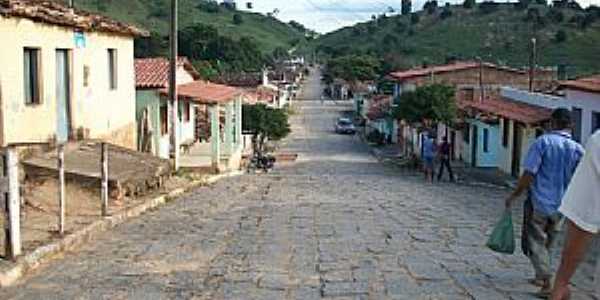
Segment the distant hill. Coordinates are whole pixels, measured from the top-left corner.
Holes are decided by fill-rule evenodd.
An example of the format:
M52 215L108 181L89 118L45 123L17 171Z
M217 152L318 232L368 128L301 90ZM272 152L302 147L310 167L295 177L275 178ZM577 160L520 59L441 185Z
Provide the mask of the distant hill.
M386 69L406 68L427 63L442 63L451 59L473 59L480 57L487 61L518 67L527 66L530 55L530 40L535 37L538 41L538 64L545 66L567 65L568 75L600 72L600 9L593 7L586 10L576 7L553 8L549 6L537 4L524 5L487 2L468 9L461 5L434 6L426 4L426 10L410 15L380 16L371 21L342 29L322 36L314 42L313 46L318 52L331 56L337 56L355 53L369 53L384 58Z
M255 13L230 10L218 5L214 1L202 0L179 0L179 27L184 28L195 23L201 23L216 27L222 35L236 39L246 36L253 38L265 53L270 52L279 47L289 49L299 39L303 38L303 34L295 28L274 18ZM168 31L170 8L170 0L75 0L75 5L79 8L100 13L119 20L136 24L147 30L165 35ZM241 17L241 23L237 24L233 21L235 13Z

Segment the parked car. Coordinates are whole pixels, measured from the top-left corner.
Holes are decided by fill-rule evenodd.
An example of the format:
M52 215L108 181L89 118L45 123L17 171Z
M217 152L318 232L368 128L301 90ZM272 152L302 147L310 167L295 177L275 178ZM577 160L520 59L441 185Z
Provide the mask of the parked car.
M340 118L339 120L338 118L335 128L335 132L339 134L354 134L356 133L356 129L353 123L350 119L346 118Z

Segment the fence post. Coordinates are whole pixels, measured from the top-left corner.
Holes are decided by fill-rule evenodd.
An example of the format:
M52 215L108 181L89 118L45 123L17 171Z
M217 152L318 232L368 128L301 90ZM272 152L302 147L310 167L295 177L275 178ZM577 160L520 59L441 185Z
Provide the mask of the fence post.
M5 170L4 174L8 179L8 188L5 194L7 215L6 238L6 256L13 260L15 260L17 256L21 254L20 216L20 195L18 167L18 155L16 149L10 146L6 151L5 162L4 166Z
M108 216L108 145L104 141L101 145L101 202L102 216Z
M64 145L58 145L58 159L59 183L58 193L59 203L58 230L61 236L64 234L65 224L65 181L64 158Z

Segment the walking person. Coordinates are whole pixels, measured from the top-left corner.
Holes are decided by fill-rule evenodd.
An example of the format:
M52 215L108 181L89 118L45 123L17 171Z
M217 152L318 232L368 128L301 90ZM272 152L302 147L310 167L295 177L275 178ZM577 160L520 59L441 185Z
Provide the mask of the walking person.
M431 183L433 182L434 170L435 149L436 145L433 136L433 134L428 132L425 136L423 143L423 163L425 174L426 180Z
M551 282L552 274L550 256L550 251L554 246L560 228L562 224L562 217L558 210L565 192L584 152L583 147L571 138L571 114L569 110L563 109L555 109L552 114L551 121L553 130L539 137L530 148L524 163L525 172L521 177L515 190L506 201L506 208L510 209L517 198L528 189L528 196L525 205L525 212L523 228L523 247L535 270L535 278L530 282L541 287L540 295L547 296L551 293Z
M440 164L440 166L437 179L441 181L444 171L445 167L448 171L449 175L449 179L452 183L454 181L454 177L453 172L451 165L451 159L450 161L451 155L451 146L449 142L448 143L448 138L449 137L445 136L442 143L439 148Z
M590 246L595 235L600 234L600 130L590 140L587 146L586 153L569 186L559 210L567 219L567 237L563 251L562 260L556 276L552 298L554 300L563 300L570 299L570 292L569 283L580 263L584 258L586 251ZM600 299L600 260L596 266L595 279L596 283L595 297Z

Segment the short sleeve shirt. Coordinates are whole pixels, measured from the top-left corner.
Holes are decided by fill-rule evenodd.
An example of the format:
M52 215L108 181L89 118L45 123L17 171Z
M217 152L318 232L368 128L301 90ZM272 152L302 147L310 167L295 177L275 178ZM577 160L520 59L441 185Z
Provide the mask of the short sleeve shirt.
M596 234L600 233L600 130L590 140L587 147L585 155L573 178L571 183L563 199L563 202L559 210L565 216L583 230ZM596 296L600 297L600 262L597 267L596 277Z
M538 138L530 148L525 160L524 169L528 172L534 175L535 180L530 189L530 193L535 211L543 215L550 216L557 213L562 199L571 179L584 152L583 147L578 143L572 139L570 133L559 131L549 133L545 134Z
M435 149L434 140L431 138L427 138L424 140L423 147L423 156L427 158L431 158L435 156Z

